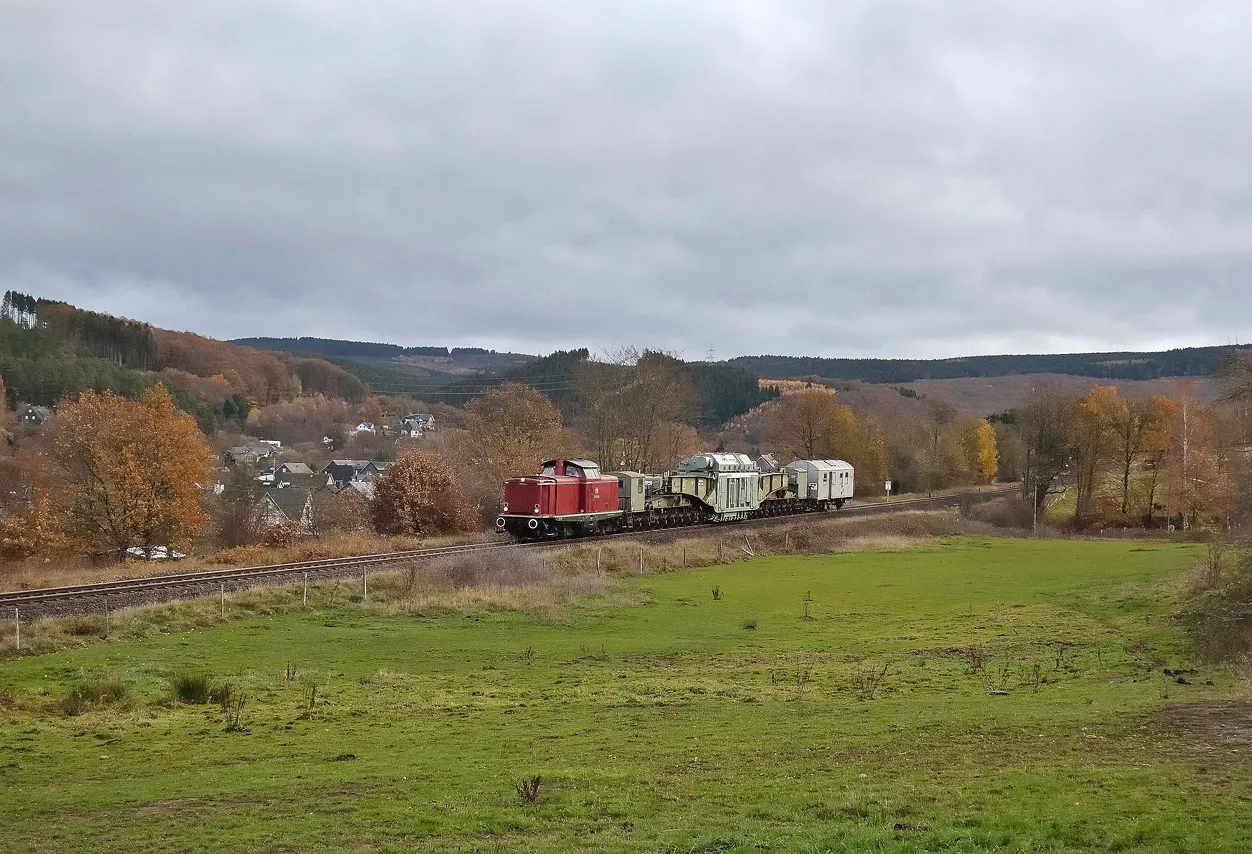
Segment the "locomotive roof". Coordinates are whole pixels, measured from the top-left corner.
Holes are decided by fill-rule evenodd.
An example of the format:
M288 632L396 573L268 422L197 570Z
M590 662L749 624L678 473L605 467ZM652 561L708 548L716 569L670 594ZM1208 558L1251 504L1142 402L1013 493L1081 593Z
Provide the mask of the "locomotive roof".
M545 466L556 463L558 461L563 460L568 463L576 465L582 468L593 468L600 469L599 463L585 459L554 458L552 459L543 461L542 465Z

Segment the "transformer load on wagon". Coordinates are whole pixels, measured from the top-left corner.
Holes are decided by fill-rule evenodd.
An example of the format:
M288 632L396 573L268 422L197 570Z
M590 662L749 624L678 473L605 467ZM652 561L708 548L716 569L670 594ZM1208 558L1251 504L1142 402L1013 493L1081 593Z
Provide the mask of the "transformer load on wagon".
M496 529L527 540L575 537L804 513L840 508L853 492L853 467L840 460L800 460L783 467L769 454L756 461L744 454L725 452L701 452L680 462L675 470L658 475L626 470L603 475L594 461L556 459L543 462L538 475L513 478L505 483L505 496Z

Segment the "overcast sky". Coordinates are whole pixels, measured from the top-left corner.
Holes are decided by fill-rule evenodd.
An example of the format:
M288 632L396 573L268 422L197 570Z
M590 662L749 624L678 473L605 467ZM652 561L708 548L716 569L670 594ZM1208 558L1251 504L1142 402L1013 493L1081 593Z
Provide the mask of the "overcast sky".
M690 358L747 354L930 357L983 353L1147 349L1252 340L1252 3L1039 1L805 2L518 0L428 2L0 0L0 285L214 337L313 335L418 345L474 345L528 352L630 344L673 349Z

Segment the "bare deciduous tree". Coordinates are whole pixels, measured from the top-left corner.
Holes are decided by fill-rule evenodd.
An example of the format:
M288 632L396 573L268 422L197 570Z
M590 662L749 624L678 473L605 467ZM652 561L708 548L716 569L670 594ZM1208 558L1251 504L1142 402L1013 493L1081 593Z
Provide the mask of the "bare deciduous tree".
M1032 390L1021 409L1018 422L1019 432L1025 451L1023 488L1037 507L1042 507L1054 484L1065 470L1069 459L1069 440L1073 416L1073 403L1070 397L1054 387L1044 386Z

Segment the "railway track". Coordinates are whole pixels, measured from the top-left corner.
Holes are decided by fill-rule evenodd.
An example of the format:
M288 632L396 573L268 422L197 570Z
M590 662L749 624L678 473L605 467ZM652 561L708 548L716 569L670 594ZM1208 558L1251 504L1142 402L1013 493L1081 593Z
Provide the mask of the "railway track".
M0 617L12 616L15 608L28 618L107 612L112 609L236 592L257 587L333 578L358 577L375 569L398 568L412 562L483 552L525 548L540 549L569 546L569 540L522 543L491 541L413 550L250 567L186 572L94 583L0 593ZM921 498L852 504L838 511L838 517L886 513L929 507L955 506L966 496L985 501L1015 490L1016 486ZM705 525L616 534L596 539L631 537L647 539L671 539L706 529ZM742 528L801 521L805 515L773 517L729 524Z

